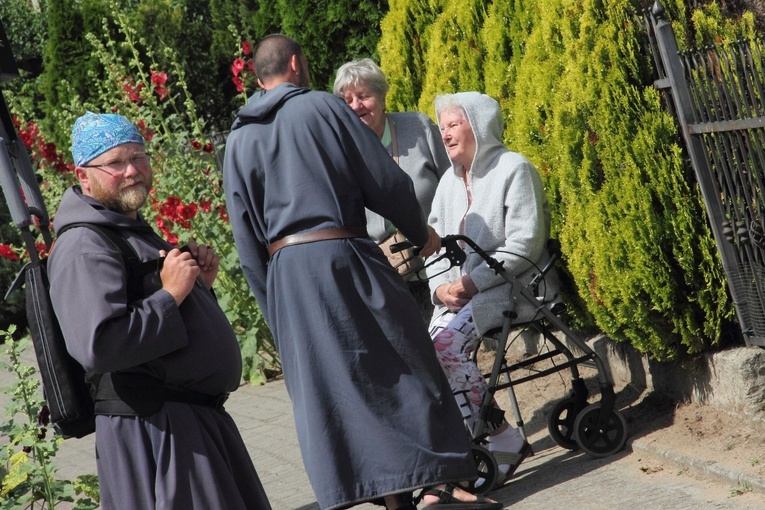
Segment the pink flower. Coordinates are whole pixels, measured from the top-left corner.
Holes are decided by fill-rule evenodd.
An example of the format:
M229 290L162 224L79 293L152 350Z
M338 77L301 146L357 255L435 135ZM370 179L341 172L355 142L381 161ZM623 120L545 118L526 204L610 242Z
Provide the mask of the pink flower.
M241 50L244 55L249 55L252 53L252 49L251 44L247 41L243 41L241 45Z
M433 342L436 351L441 352L445 351L452 345L454 333L450 330L443 330L443 331L437 335Z

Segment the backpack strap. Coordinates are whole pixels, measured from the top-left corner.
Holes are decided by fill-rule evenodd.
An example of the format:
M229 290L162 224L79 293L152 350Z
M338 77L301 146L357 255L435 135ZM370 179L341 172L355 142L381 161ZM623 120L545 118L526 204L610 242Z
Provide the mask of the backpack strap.
M98 233L112 245L116 249L121 252L131 279L140 278L148 274L159 272L162 267L163 257L159 257L148 261L142 262L131 244L113 228L98 224L88 223L72 223L61 229L58 233L58 238L65 232L73 228L84 227Z

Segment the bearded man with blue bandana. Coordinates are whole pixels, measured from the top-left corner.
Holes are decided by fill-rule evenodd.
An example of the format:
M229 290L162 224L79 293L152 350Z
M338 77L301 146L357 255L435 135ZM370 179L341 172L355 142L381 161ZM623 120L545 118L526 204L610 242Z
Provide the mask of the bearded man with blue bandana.
M146 201L152 184L152 169L143 138L133 124L121 115L87 113L76 121L72 133L72 152L78 184L66 190L54 220L58 237L48 261L51 300L71 355L84 367L96 388L96 454L102 509L271 509L237 427L222 407L227 395L238 387L241 378L242 360L235 334L210 289L217 275L220 260L209 245L190 242L186 250L178 250L156 234L139 212ZM140 277L128 267L120 249L94 230L77 225L85 223L109 229L125 239L142 263L163 258L156 271Z

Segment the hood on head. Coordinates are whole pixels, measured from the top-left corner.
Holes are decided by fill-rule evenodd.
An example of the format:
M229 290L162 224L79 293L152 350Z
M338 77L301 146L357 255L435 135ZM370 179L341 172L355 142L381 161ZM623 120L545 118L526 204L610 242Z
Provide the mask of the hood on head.
M504 125L500 107L498 102L490 96L474 91L443 95L446 104L457 102L464 108L476 141L476 153L471 168L475 168L475 164L489 149L499 146L505 149L501 141ZM441 112L437 105L436 110L436 119Z

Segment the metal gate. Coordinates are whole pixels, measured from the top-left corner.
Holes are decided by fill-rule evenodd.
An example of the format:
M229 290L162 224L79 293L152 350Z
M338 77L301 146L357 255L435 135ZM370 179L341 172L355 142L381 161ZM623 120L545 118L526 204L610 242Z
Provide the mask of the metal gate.
M654 86L671 95L667 100L678 120L687 151L698 181L742 332L748 345L765 346L765 193L765 48L762 38L736 41L729 44L710 46L679 52L675 35L660 3L656 1L651 10L644 13L646 28L659 78Z

